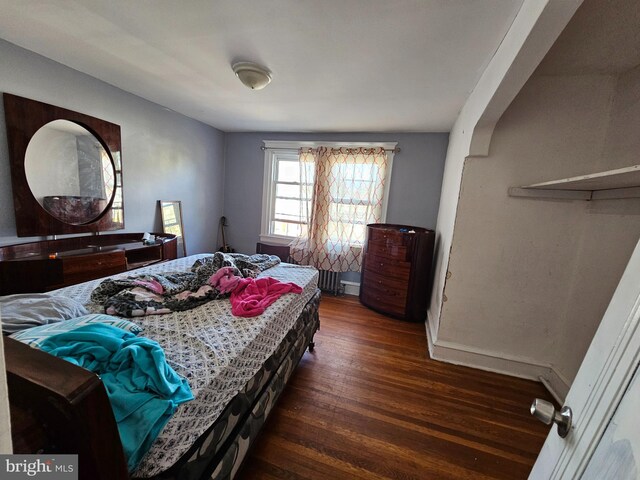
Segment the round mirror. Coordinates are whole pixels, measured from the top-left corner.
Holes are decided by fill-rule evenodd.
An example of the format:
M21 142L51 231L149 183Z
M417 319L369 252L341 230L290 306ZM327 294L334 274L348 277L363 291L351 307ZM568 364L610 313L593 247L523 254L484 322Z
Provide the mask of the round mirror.
M97 138L88 130L76 123L65 120L55 120L44 125L33 135L26 149L24 166L28 184L33 195L44 209L55 218L69 224L85 224L97 219L106 209L112 197L115 186L115 170L110 156Z

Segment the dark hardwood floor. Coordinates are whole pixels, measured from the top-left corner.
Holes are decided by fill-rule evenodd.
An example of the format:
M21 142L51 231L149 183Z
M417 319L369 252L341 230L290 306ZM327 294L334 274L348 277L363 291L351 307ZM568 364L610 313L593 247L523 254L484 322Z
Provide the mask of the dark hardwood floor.
M428 356L424 325L395 320L376 313L360 305L356 297L333 297L325 294L321 303L321 329L316 335L316 350L312 353L306 353L266 424L238 477L242 480L264 479L526 479L549 428L530 417L529 406L534 397L552 399L540 383L433 361Z

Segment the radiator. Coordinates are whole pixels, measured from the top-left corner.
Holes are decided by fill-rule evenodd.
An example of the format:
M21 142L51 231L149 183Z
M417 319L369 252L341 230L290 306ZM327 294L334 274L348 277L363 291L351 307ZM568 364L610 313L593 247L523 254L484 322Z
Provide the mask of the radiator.
M319 274L318 287L323 291L329 292L337 295L342 293L342 286L340 282L341 276L341 272L335 272L324 270L319 270Z

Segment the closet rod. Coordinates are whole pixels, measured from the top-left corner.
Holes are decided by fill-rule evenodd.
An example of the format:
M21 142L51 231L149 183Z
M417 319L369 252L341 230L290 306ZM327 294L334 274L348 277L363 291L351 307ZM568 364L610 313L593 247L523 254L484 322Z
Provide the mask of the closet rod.
M297 150L300 148L292 148L274 147L270 147L262 146L259 148L263 151L270 149L285 150ZM393 153L398 153L401 151L400 147L397 147L393 149L384 149L384 151L395 152ZM347 149L352 148L377 148L375 147L342 147ZM312 148L310 147L301 147L304 148ZM330 147L333 148L335 147Z

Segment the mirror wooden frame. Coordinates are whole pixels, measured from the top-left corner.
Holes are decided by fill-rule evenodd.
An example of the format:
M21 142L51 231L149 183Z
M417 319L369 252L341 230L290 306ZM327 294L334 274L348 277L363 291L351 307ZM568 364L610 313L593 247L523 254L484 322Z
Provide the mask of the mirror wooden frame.
M176 235L177 247L178 254L182 250L182 256L186 257L186 243L184 233L183 216L182 214L181 201L172 201L158 200L161 216L163 233L166 233ZM173 207L174 215L173 219L165 214L165 207ZM175 225L179 225L180 233L175 229ZM177 211L177 219L175 214Z
M120 126L98 118L44 103L10 94L3 93L8 140L17 235L21 237L29 236L67 234L116 230L124 228L124 200L122 192L121 143ZM47 212L40 204L31 191L27 180L25 168L25 154L30 140L41 127L54 120L69 120L82 126L95 136L106 150L116 170L115 192L103 213L92 221L82 224L72 224L63 222ZM122 213L119 219L114 218L112 211L114 198L122 198Z

